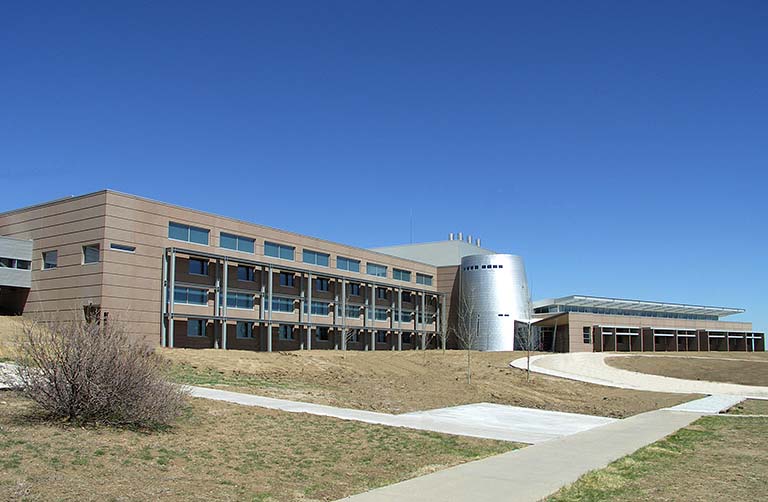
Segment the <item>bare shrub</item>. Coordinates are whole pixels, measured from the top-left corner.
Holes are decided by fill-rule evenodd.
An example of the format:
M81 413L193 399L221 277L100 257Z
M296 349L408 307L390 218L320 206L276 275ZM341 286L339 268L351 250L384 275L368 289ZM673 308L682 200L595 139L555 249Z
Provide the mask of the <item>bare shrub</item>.
M167 362L150 348L130 338L122 323L114 321L104 325L83 321L59 321L48 324L26 323L19 338L17 348L17 374L22 386L22 392L51 414L78 422L99 422L111 424L155 427L168 423L180 415L185 403L186 391L166 380Z

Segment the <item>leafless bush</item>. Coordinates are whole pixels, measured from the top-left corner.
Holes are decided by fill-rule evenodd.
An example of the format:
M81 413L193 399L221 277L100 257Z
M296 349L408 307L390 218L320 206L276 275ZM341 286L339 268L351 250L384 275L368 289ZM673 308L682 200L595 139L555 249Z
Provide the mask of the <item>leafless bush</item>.
M131 339L121 322L112 321L105 325L83 321L60 321L45 325L28 323L24 326L17 347L17 373L22 385L22 392L51 414L79 422L101 422L115 425L154 426L167 424L179 415L184 407L186 391L166 380L167 362L148 347Z

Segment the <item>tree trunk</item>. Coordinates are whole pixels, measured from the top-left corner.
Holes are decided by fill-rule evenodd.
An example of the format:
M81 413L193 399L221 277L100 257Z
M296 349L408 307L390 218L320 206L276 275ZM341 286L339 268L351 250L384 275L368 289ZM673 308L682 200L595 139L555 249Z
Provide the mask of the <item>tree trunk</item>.
M526 382L529 382L530 380L530 359L531 355L530 351L527 351L527 361L526 378Z
M471 385L471 350L467 349L467 383Z

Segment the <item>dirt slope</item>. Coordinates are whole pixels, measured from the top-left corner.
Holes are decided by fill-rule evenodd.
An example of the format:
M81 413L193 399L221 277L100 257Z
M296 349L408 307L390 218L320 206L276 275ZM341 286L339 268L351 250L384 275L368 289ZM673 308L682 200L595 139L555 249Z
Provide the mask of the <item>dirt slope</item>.
M691 396L623 390L537 375L526 383L525 372L508 367L508 362L519 357L520 353L473 353L473 375L471 384L466 383L466 351L384 352L297 351L272 354L246 351L160 349L165 356L175 363L175 378L188 383L239 390L256 394L361 409L397 413L479 402L487 402L615 417L623 417L689 400Z

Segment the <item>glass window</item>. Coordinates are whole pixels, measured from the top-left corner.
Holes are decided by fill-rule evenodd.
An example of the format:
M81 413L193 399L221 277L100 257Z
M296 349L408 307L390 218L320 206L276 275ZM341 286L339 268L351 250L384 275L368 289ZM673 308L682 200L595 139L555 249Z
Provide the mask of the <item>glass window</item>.
M135 252L135 246L123 245L124 244L111 243L110 245L110 249L124 252L133 253Z
M316 315L325 316L329 314L330 309L330 305L328 302L316 301L313 300L311 304L311 314ZM307 304L305 301L304 308L306 314Z
M587 344L591 343L591 329L589 326L585 326L584 328L583 326L583 343Z
M280 286L289 287L294 287L294 283L295 277L293 273L281 272L279 275L279 282Z
M411 322L412 320L411 316L413 312L402 310L399 318L399 322L403 323L404 322ZM397 323L398 319L397 311L395 311L393 316L395 321L396 321Z
M360 316L360 306L358 305L346 305L346 309L345 316L348 318L359 318Z
M187 324L187 336L194 337L201 337L206 335L206 321L201 319L188 319Z
M349 285L348 283L349 290L349 294L353 296L360 296L360 284L354 283L350 283Z
M387 289L385 288L377 287L376 290L376 298L379 299L387 299L388 295L387 294Z
M188 263L189 268L188 270L189 274L194 275L201 275L208 276L208 266L209 264L207 260L198 259L194 258L189 258Z
M403 281L410 282L411 278L411 272L399 269L393 268L393 279Z
M190 226L190 242L199 244L208 245L209 239L209 230L196 227Z
M386 343L387 341L387 335L386 331L380 330L379 329L376 333L376 342L379 343Z
M402 336L402 343L405 344L410 344L411 342L411 333L403 333Z
M405 291L401 293L402 301L408 303L412 303L412 296L410 292Z
M236 338L253 338L253 323L244 321L237 321L236 326Z
M246 309L253 309L254 305L254 298L251 293L229 292L227 294L227 308Z
M319 278L315 280L315 290L325 292L329 291L329 280L326 278Z
M255 245L254 239L222 232L220 234L220 247L250 253L254 253Z
M387 309L385 308L376 308L374 314L376 322L377 321L386 321L388 317L387 316Z
M327 327L317 327L316 330L316 340L319 341L328 341L329 339L329 328Z
M342 270L346 270L351 272L355 272L359 273L360 269L360 261L348 258L341 257L337 257L337 268Z
M294 303L293 299L280 297L273 297L272 306L272 310L278 312L286 312L290 313L294 311Z
M16 267L17 269L30 270L31 268L31 262L27 260L16 259Z
M291 325L284 324L280 324L278 327L279 340L293 340L293 330Z
M354 329L349 333L348 338L349 342L356 343L360 342L360 331L356 329Z
M172 239L195 243L204 245L208 245L209 237L209 230L197 227L173 222L169 222L169 228L168 237Z
M416 275L416 283L431 286L432 284L433 278L432 276L418 273Z
M207 289L192 288L186 287L176 287L174 294L174 303L201 305L207 305L208 299L208 293Z
M264 249L264 255L293 261L295 248L291 246L284 245L270 242L265 242Z
M100 248L98 244L93 244L89 245L83 246L83 264L98 263L100 260Z
M320 266L329 267L329 259L330 255L323 253L308 250L304 249L303 252L303 262Z
M238 265L237 270L237 277L239 281L243 281L252 282L255 280L255 272L253 268L249 266Z
M168 237L172 239L184 241L189 241L189 226L172 222L169 222L169 228Z
M387 273L387 267L385 266L371 263L367 263L367 274L379 277L386 277Z

